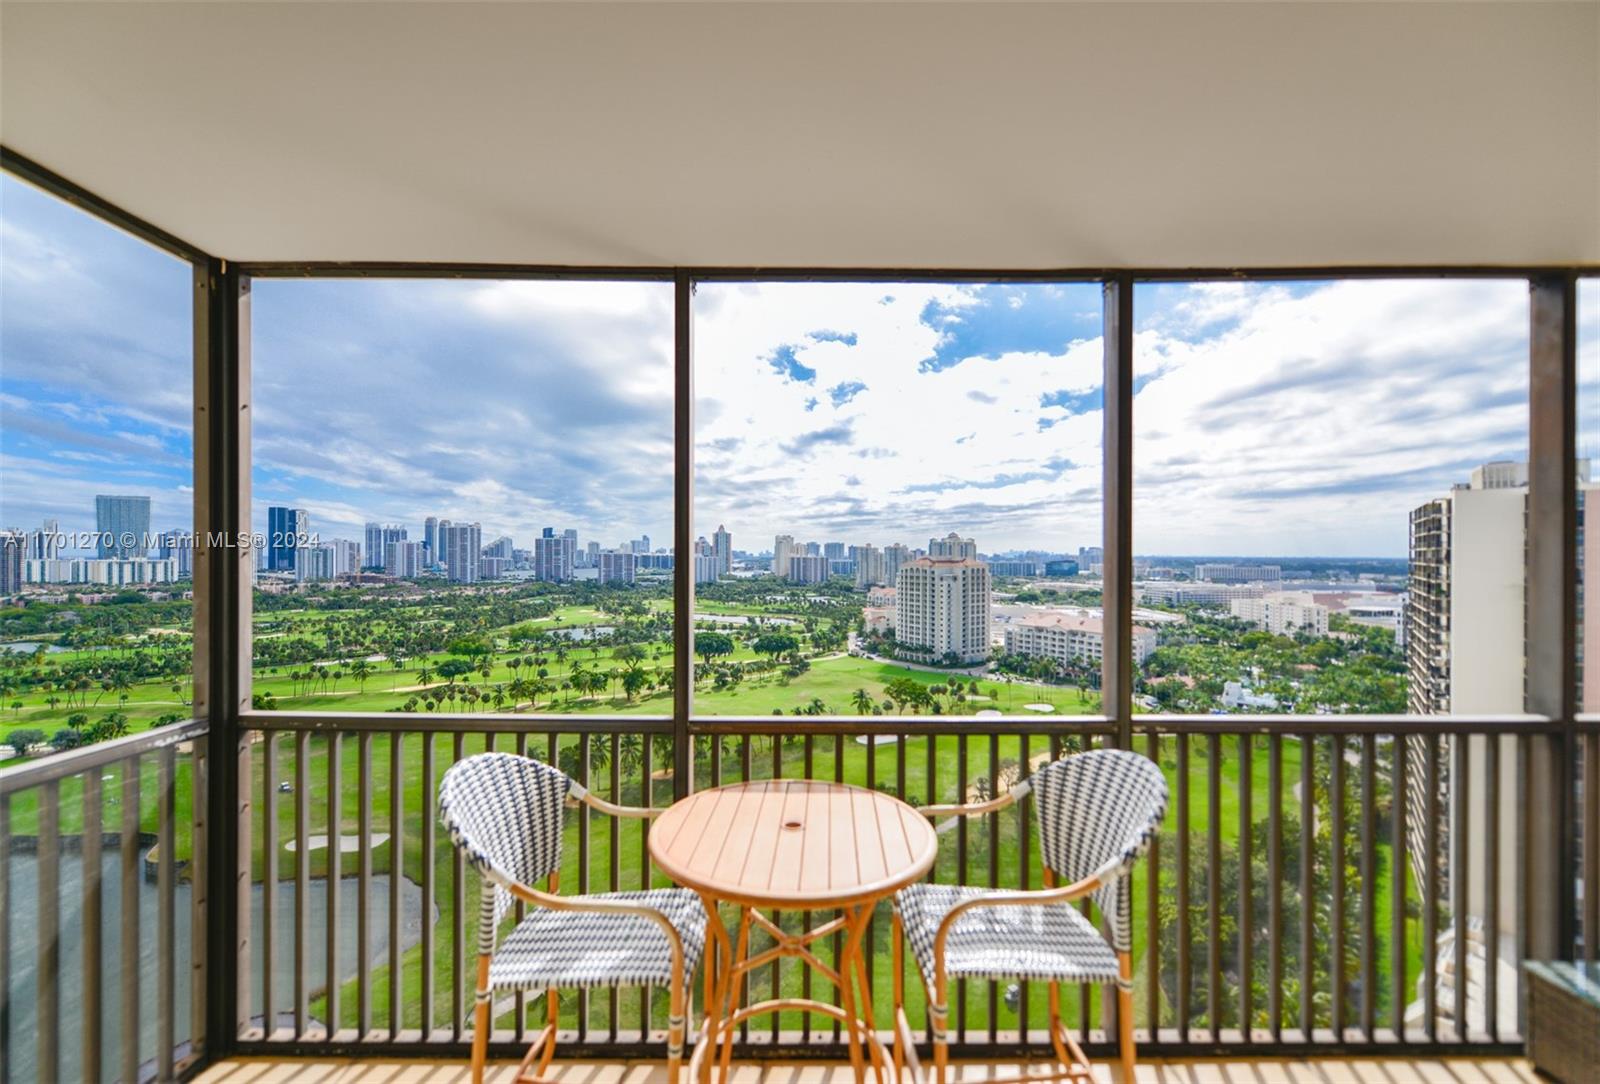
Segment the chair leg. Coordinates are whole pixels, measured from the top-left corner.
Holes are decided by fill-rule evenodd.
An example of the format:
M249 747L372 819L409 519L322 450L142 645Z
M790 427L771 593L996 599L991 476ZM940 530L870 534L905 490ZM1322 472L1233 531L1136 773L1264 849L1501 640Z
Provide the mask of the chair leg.
M1119 953L1119 971L1121 978L1118 987L1117 1016L1118 1022L1120 1056L1123 1084L1134 1084L1136 1065L1136 1052L1133 1023L1133 999L1131 985L1132 974L1130 953Z
M546 990L548 1040L541 1054L540 1061L536 1070L536 1076L543 1077L547 1071L554 1055L559 1027L560 1005L559 991L555 987Z
M686 975L672 986L670 993L667 1068L667 1084L678 1084L682 1065L688 1018L686 986L689 980Z
M892 912L890 938L892 950L892 978L894 1035L892 1049L893 1083L900 1084L904 1063L901 1029L898 1023L904 1008L904 990L902 928L898 912Z
M932 1042L936 1084L946 1084L948 1061L948 994L945 980L940 966L932 1002L929 1007L930 1028L932 1032Z
M492 994L489 988L489 970L491 957L487 954L480 954L478 958L478 970L475 996L474 1025L471 1059L471 1084L483 1084L489 1035L492 1024L491 1016Z

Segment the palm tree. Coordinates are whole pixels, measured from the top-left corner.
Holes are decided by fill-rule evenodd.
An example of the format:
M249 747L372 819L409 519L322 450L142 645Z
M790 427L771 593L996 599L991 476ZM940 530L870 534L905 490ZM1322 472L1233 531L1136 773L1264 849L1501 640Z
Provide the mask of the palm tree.
M852 702L860 715L868 715L874 706L873 697L863 688L858 688L852 695Z

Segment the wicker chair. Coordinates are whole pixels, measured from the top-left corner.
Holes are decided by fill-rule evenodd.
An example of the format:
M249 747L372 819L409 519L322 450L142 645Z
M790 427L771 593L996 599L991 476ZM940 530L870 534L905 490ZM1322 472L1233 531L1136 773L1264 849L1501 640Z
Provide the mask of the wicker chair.
M1129 872L1148 846L1165 814L1168 788L1160 768L1147 758L1127 751L1097 750L1057 760L994 800L979 804L925 807L925 815L957 817L940 826L941 833L958 825L960 817L987 814L1016 803L1031 790L1036 793L1046 889L1035 891L1010 891L925 883L911 885L896 895L894 913L895 1076L909 1064L917 1081L924 1079L904 1007L902 930L927 988L936 1082L945 1084L948 1059L948 990L952 980L1033 980L1049 982L1050 1035L1058 1063L1053 1073L1015 1078L1031 1080L1087 1079L1092 1069L1060 1019L1060 983L1116 983L1122 1079L1131 1083L1136 1059L1132 1030L1132 986ZM1110 927L1110 942L1071 902L1091 896Z
M704 953L708 917L697 895L682 889L663 889L566 897L558 896L564 809L568 801L583 803L609 816L647 818L661 811L611 805L556 769L528 758L504 753L486 753L465 758L447 771L440 785L440 815L455 845L484 878L480 899L475 1013L473 1026L472 1081L481 1084L492 1023L492 999L497 993L546 991L548 1023L527 1051L515 1079L532 1084L542 1081L555 1050L560 988L605 988L628 985L661 985L669 990L668 1080L677 1084L686 1030L686 983ZM516 900L529 905L530 911L497 946L497 928ZM540 878L548 878L545 892L531 886Z

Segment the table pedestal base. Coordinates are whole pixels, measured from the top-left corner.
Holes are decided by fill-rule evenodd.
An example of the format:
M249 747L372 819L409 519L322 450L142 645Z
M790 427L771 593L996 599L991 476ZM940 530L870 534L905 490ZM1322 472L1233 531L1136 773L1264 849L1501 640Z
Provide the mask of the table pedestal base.
M705 964L715 972L702 1033L689 1062L690 1080L711 1084L713 1063L720 1063L719 1081L726 1084L731 1063L733 1041L739 1025L755 1016L787 1011L817 1013L842 1023L857 1084L863 1084L869 1062L879 1084L885 1084L892 1077L891 1060L876 1032L871 1005L870 988L861 944L876 901L842 909L842 916L797 935L784 930L754 907L742 906L737 936L731 940L717 916L717 899L702 895L710 921L712 945ZM797 958L827 979L840 991L841 1006L805 998L776 998L745 1006L738 1004L742 981L752 970L784 958ZM837 970L823 961L809 947L820 938L842 931L844 937ZM751 930L759 929L773 938L773 946L753 956L748 954ZM856 1003L858 982L861 1008L858 1017Z

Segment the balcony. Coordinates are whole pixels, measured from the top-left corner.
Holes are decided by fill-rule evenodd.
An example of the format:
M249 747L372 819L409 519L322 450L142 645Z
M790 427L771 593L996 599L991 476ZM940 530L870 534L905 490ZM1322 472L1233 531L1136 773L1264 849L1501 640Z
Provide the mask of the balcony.
M1050 760L1098 748L1133 750L1160 765L1173 797L1158 841L1134 872L1134 1031L1143 1082L1530 1081L1527 962L1600 956L1600 719L1584 622L1583 409L1597 384L1579 362L1580 294L1600 269L1600 10L1591 5L1243 5L487 5L10 5L4 15L4 174L177 261L182 380L156 380L96 292L68 293L113 371L178 403L180 455L140 430L137 459L174 473L192 543L192 607L169 628L193 648L169 679L175 699L74 749L27 741L0 770L0 1084L466 1080L475 990L474 915L483 886L439 823L438 782L462 758L493 749L542 759L609 802L659 808L719 784L779 778L852 782L924 807L992 796ZM565 458L650 460L670 543L595 554L595 583L627 582L651 558L656 703L537 692L490 701L423 693L386 710L320 711L277 654L251 546L263 435L300 407L330 408L313 437L346 436L387 372L364 357L314 398L251 355L266 284L389 280L639 287L657 319L603 366L664 390L647 451L600 439ZM1517 650L1481 652L1521 681L1490 710L1425 716L1336 702L1252 715L1277 701L1238 683L1241 710L1169 712L1145 684L1158 633L1136 625L1135 503L1148 500L1134 400L1157 375L1135 320L1135 291L1262 285L1290 298L1310 280L1491 283L1516 298L1516 350L1497 339L1444 413L1524 457L1520 580L1495 598ZM998 285L1084 293L1047 351L1027 333L962 357L1087 358L1087 383L1024 396L1052 412L1003 437L1019 442L1088 416L1087 459L1029 451L989 479L963 478L964 435L904 504L981 512L992 483L1030 484L1035 459L1092 479L1039 503L1087 510L1089 547L1045 549L1093 584L1098 617L1053 646L1043 705L938 701L853 690L859 714L737 701L716 674L708 603L733 541L696 545L709 489L734 506L770 480L742 470L739 436L707 441L705 393L728 373L696 364L696 315L756 285L793 284L896 286ZM669 1012L664 990L564 993L556 1007L564 1082L659 1081ZM949 1022L962 1081L1050 1055L1044 984L968 981L954 991ZM1028 799L942 834L933 878L981 887L1042 887L1037 810ZM741 1026L733 1051L744 1084L854 1079L836 1022L787 1010ZM565 818L561 883L567 894L661 886L641 823L581 807ZM1437 635L1480 627L1452 610L1447 502L1434 496L1412 541L1416 610ZM1009 681L962 592L960 623L926 612L924 668ZM894 975L889 912L880 906L866 932L866 983L880 1023L904 978L911 1026L926 1044L930 1013L916 975ZM1292 427L1256 468L1293 475L1272 453L1331 439L1310 393L1279 419L1252 415L1248 396L1208 404L1240 431ZM1069 1032L1115 1081L1116 1000L1084 985L1062 992ZM539 995L494 1000L489 1052L503 1081L550 1011ZM423 551L397 528L372 521L350 578L418 579ZM445 365L398 389L406 414L446 413L464 432L482 419L431 400L482 375L450 351ZM879 595L875 625L840 627L812 654L876 665L896 610ZM776 533L770 571L817 591L841 558ZM532 384L527 403L556 404L585 378L557 367L484 383L485 404ZM1452 703L1450 649L1418 641L1411 705ZM836 998L793 959L756 971L747 996ZM1370 369L1333 366L1401 399L1431 390L1380 348ZM932 299L910 321L930 343L957 337L967 297ZM576 553L549 527L529 560L541 582L570 582ZM785 329L772 351L736 346L787 386L809 381ZM803 439L772 441L799 475L842 429L807 422ZM17 434L101 419L52 400L44 424L2 426L8 471ZM914 554L896 540L851 587L880 592ZM10 734L60 689L5 685ZM448 546L500 567L516 554L459 523ZM1291 391L1304 360L1291 342L1271 347ZM300 569L271 556L265 586L290 592ZM811 320L808 342L856 346L855 334ZM543 447L518 436L497 450L519 470ZM1200 507L1212 451L1180 478ZM940 551L960 566L978 549L956 532ZM1305 320L1302 335L1363 323L1349 316ZM484 624L487 683L505 625ZM977 386L945 396L965 411L992 400ZM1482 343L1441 336L1426 348L1471 355ZM827 392L837 408L867 388L842 379ZM62 472L46 485L77 497L85 477ZM354 540L319 554L329 580ZM268 522L302 521L289 496ZM827 919L787 913L784 930ZM780 653L745 652L774 672Z

